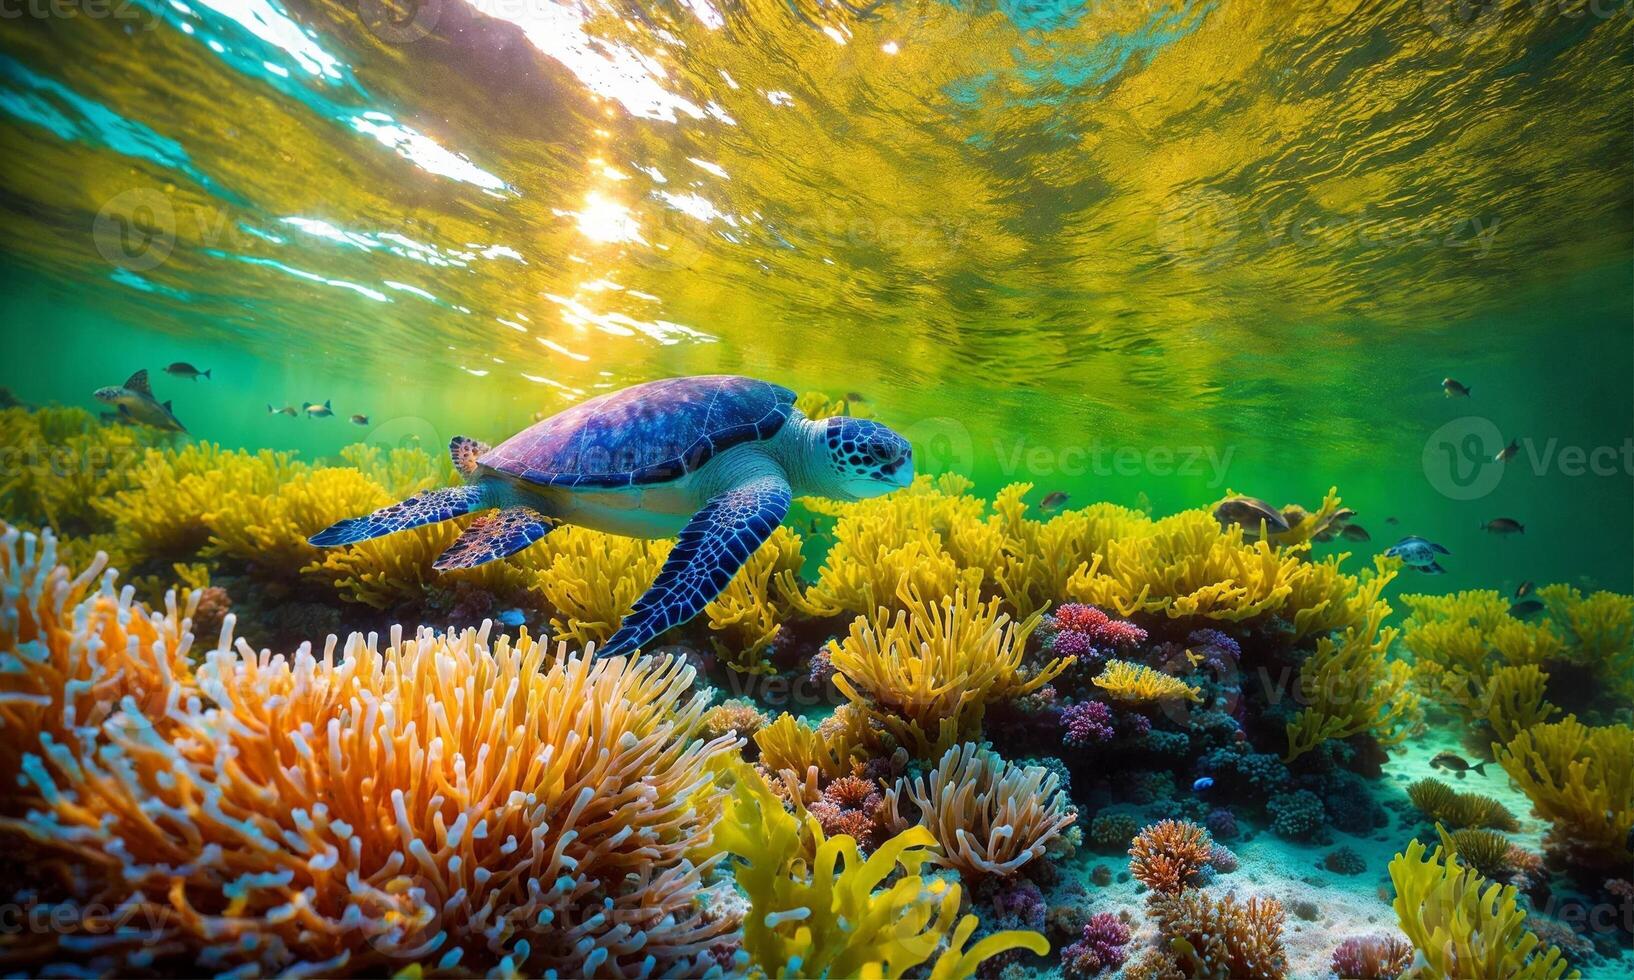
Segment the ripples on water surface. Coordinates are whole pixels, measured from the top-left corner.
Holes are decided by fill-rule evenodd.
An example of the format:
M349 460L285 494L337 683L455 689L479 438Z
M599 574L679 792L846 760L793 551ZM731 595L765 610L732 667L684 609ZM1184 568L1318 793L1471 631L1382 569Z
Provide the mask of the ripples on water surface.
M178 411L201 437L327 453L359 433L265 416L264 405L313 398L440 435L466 428L493 436L600 390L673 373L729 370L866 396L884 413L996 483L1016 477L1130 503L1137 489L1173 507L1215 499L1221 482L1144 460L1141 473L1059 474L1063 448L1207 446L1231 462L1222 481L1276 499L1311 499L1335 481L1364 512L1403 511L1461 527L1494 515L1454 508L1428 485L1421 458L1429 432L1466 409L1440 399L1441 376L1463 377L1500 429L1577 446L1617 445L1630 434L1631 16L1627 3L1416 3L809 3L554 4L543 0L427 0L418 7L241 0L116 0L116 16L8 18L0 58L8 344L17 355L0 379L32 400L74 401L139 364L189 357L218 364L216 388L175 391ZM1590 568L1610 585L1628 588L1629 478L1506 480L1486 509L1527 509L1562 579Z

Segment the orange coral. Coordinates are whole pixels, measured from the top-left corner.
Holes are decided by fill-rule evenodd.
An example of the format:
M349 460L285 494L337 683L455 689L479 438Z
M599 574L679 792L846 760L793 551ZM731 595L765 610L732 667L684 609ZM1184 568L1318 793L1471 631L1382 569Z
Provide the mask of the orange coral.
M0 819L0 842L68 900L34 907L62 928L5 941L10 964L32 972L68 957L84 971L323 973L391 972L415 965L467 972L622 976L703 971L710 950L735 924L701 911L702 879L718 856L702 859L723 799L709 772L735 741L697 739L705 698L689 694L693 672L674 658L588 660L528 639L490 643L486 630L402 640L397 629L385 650L355 634L341 652L333 638L318 657L306 644L291 657L220 647L193 674L176 668L189 641L175 609L160 617L103 593L83 595L91 577L69 578L7 532L5 640L12 668L8 691L32 684L33 696L4 698L7 744L39 745L23 758L25 817ZM92 684L64 683L65 666L89 665ZM68 638L33 647L43 619ZM113 676L93 672L109 664L127 669ZM114 704L125 725L104 722ZM129 929L110 929L109 910Z
M824 834L830 837L844 835L852 837L863 850L871 850L886 830L886 805L884 797L878 785L859 776L851 775L834 780L822 791L820 799L809 805L808 810L821 824Z
M1188 820L1166 820L1144 827L1133 840L1129 852L1132 858L1131 874L1159 895L1180 893L1186 887L1192 877L1208 865L1213 845L1209 834L1205 829Z
M1215 899L1200 891L1190 890L1157 897L1152 902L1152 913L1179 969L1188 977L1228 977L1234 980L1279 980L1287 975L1287 958L1281 935L1285 915L1281 903L1273 897L1253 897L1240 904L1231 894Z

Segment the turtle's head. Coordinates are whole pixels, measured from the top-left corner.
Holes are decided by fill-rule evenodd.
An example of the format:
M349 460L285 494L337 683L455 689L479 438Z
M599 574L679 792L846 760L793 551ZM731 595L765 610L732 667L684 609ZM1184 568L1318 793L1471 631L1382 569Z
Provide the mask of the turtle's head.
M826 455L831 467L835 496L844 499L863 499L875 497L909 485L913 480L912 449L907 440L887 427L874 421L841 416L823 420Z

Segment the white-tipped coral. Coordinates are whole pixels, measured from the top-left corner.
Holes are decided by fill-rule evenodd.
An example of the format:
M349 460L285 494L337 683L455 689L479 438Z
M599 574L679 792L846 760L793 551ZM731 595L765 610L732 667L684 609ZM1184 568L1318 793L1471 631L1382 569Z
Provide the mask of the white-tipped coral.
M722 801L709 767L735 740L695 738L706 700L688 693L693 671L672 658L596 661L523 639L490 643L486 630L379 643L353 634L341 652L332 637L319 657L306 644L290 657L221 645L193 672L180 669L188 639L176 610L154 616L51 567L50 552L6 534L4 639L6 743L39 745L20 759L24 782L0 828L0 840L45 886L5 896L62 928L3 941L8 964L36 973L57 962L105 974L159 970L330 975L404 969L623 977L708 971L710 947L736 927L703 908L704 852ZM133 662L171 664L170 672L105 671L113 646L85 633L124 631ZM54 651L64 631L100 680L67 679ZM58 641L40 641L39 609L48 609Z
M927 777L902 777L886 795L888 821L897 831L916 823L928 828L944 851L940 861L964 874L1010 876L1045 853L1047 846L1075 822L1077 816L1059 785L1058 775L1042 767L1018 767L969 742L947 750ZM905 799L919 809L917 822L905 816Z

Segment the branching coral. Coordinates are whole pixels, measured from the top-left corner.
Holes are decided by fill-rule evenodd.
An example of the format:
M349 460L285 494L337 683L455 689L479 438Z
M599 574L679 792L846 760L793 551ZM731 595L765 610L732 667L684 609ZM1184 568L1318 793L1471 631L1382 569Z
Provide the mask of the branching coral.
M1334 951L1331 958L1331 968L1335 976L1347 980L1396 980L1404 974L1415 958L1413 946L1400 936L1387 934L1347 938Z
M89 412L75 408L42 408L32 411L19 407L0 408L0 513L78 536L108 529L97 505L131 484L137 466L150 447L163 444L169 435L150 428L100 424Z
M927 776L900 779L885 797L891 823L899 829L916 822L929 830L942 849L942 862L968 876L1009 876L1044 854L1049 844L1078 819L1059 783L1059 778L1045 767L1018 767L968 742L949 749ZM904 804L909 800L918 811L917 821L911 819Z
M1117 969L1126 959L1126 947L1131 939L1131 932L1127 924L1111 913L1104 912L1093 915L1084 925L1080 939L1062 950L1062 971L1064 976L1077 980L1086 980L1103 972Z
M1390 862L1389 873L1397 893L1393 904L1402 930L1416 949L1419 960L1412 973L1419 977L1503 977L1518 980L1558 980L1563 976L1577 978L1556 947L1539 948L1539 938L1525 928L1526 913L1518 906L1516 888L1490 883L1474 871L1462 867L1439 848L1427 857L1424 844L1414 840Z
M1498 800L1478 794L1457 792L1445 783L1427 777L1408 786L1407 794L1414 806L1433 821L1456 827L1492 828L1500 830L1515 831L1519 829L1519 824L1514 815Z
M724 590L704 610L709 627L716 635L710 639L725 665L741 673L766 674L774 671L762 658L792 613L792 602L780 584L799 571L802 561L800 535L780 525L733 577Z
M39 964L69 955L79 967L120 974L165 964L274 972L364 973L428 962L448 969L619 975L692 971L733 922L705 917L696 904L707 865L686 856L704 847L721 803L708 769L734 742L695 739L705 698L687 695L693 672L672 658L600 660L547 651L528 638L491 644L484 632L400 640L383 650L355 634L340 652L333 638L319 658L305 645L292 658L218 646L193 674L158 666L91 687L62 685L60 660L26 652L17 663L40 693L6 723L28 725L41 748L24 760L26 818L0 820L0 836L70 897L45 909L62 928L12 957ZM117 617L125 630L145 620L158 632L130 634L129 660L169 666L185 653L186 635L175 633L176 612L152 619L134 609ZM102 593L81 599L73 611L74 631L112 628ZM85 586L49 572L44 581L64 603ZM94 910L114 909L140 927L108 932ZM82 716L57 701L83 692L103 706ZM26 560L7 566L22 581ZM27 636L20 613L11 636Z
M1147 704L1182 699L1194 702L1202 701L1200 689L1177 678L1143 665L1121 660L1109 660L1101 673L1093 679L1094 685L1106 691L1109 698L1131 704Z
M890 619L889 611L881 607L874 622L860 617L852 623L848 637L828 648L837 688L912 752L922 758L937 756L961 741L979 736L986 705L1033 692L1060 674L1071 661L1058 658L1030 676L1021 669L1027 638L1037 624L1038 617L1017 624L999 609L998 601L978 602L961 591L929 603L905 587L900 601L905 608Z
M1628 846L1634 828L1634 728L1624 725L1590 727L1569 715L1559 723L1533 725L1502 746L1492 746L1497 760L1530 800L1536 813L1551 822L1550 843L1573 863L1590 867L1627 867L1634 857Z
M1496 831L1480 828L1461 828L1449 832L1438 824L1436 829L1445 850L1464 864L1487 878L1500 878L1511 870L1511 853L1514 847L1508 839Z
M1175 964L1186 977L1220 977L1235 980L1279 980L1287 975L1288 961L1282 939L1283 907L1274 897L1252 897L1240 903L1230 894L1216 899L1196 889L1154 896L1150 909Z
M1048 953L1048 943L1037 932L999 932L964 948L979 924L973 915L959 919L960 887L921 876L921 869L935 857L930 832L915 826L882 843L866 861L851 837L828 837L814 817L787 813L773 791L752 771L740 769L717 832L717 845L742 859L735 878L749 898L750 910L743 923L743 948L753 965L770 977L900 977L936 956L928 972L931 980L951 980L972 975L980 963L1010 949L1028 949L1040 955ZM887 886L884 882L900 866L902 874Z
M1212 841L1207 831L1187 820L1165 820L1142 828L1130 844L1131 875L1158 894L1175 894L1185 889L1196 875L1208 866L1212 853Z
M808 811L819 821L825 834L830 837L842 835L852 837L864 851L873 848L889 825L889 817L884 794L877 784L861 777L852 775L837 778L822 790L820 798L809 804Z
M801 719L786 713L755 733L754 740L760 751L760 764L772 773L792 773L798 779L804 779L808 770L815 770L822 778L833 778L850 773L855 765L866 758L865 727L858 710L843 704L829 720L839 722L814 728Z
M1285 758L1291 761L1325 741L1369 732L1381 745L1395 745L1407 737L1418 722L1418 697L1407 688L1411 671L1406 664L1389 658L1388 651L1398 632L1381 624L1391 609L1378 597L1394 575L1381 559L1375 575L1364 582L1360 594L1365 612L1362 621L1346 629L1337 640L1326 636L1319 638L1316 651L1301 664L1299 690L1306 706L1286 724L1289 747Z

